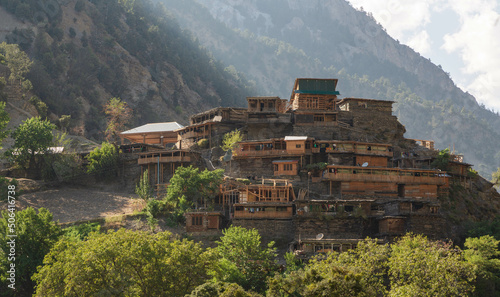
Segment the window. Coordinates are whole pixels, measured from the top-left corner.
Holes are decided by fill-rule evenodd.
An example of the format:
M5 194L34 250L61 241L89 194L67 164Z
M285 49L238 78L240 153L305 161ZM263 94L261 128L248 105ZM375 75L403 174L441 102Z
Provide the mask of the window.
M202 225L202 217L200 216L193 216L192 219L192 225Z
M274 164L274 171L279 171L279 167L278 164Z
M324 122L325 120L324 116L322 115L318 115L320 116L315 115L314 118L314 122Z
M293 171L293 164L284 164L284 171Z
M301 144L296 144L296 148L301 148Z

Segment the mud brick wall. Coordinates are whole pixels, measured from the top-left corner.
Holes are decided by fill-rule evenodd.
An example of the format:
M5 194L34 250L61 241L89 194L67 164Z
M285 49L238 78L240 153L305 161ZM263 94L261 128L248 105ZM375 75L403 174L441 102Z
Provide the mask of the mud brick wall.
M446 238L449 238L451 235L448 225L445 219L440 215L426 215L412 214L407 218L405 228L407 232L412 232L416 234L422 234L426 236L430 239L435 240Z
M286 136L292 135L292 123L287 123L272 122L268 123L248 123L246 127L246 134L247 140L259 140L275 138L283 138Z
M248 176L253 176L257 175L259 178L263 176L270 178L274 178L274 173L272 164L273 158L249 158L247 159L242 159L232 160L232 176L237 176L242 178L246 178ZM229 172L229 168L226 168L226 172Z
M232 226L238 226L243 227L249 229L254 229L258 230L264 242L265 241L276 241L289 242L293 241L294 237L294 224L292 219L232 219Z
M297 216L293 218L295 226L295 240L299 240L299 236L302 238L314 238L318 233L323 233L325 239L348 239L365 238L368 234L368 221L360 217L347 217L343 218L327 217L320 217L314 218Z

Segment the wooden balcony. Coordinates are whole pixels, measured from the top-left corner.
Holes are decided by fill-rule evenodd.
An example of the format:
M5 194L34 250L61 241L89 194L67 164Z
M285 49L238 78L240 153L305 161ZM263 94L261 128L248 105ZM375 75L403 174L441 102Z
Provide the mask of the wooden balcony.
M152 152L139 154L138 164L141 165L152 164L163 163L161 164L168 163L186 163L191 162L192 159L189 152L183 151L164 151L160 152Z
M323 151L327 153L352 153L360 155L369 155L380 156L393 157L393 151L390 151L388 145L383 145L363 143L349 142L315 142L319 147L313 147L312 150L313 153L319 153ZM325 148L321 148L321 144L328 144L329 146Z
M138 164L141 165L148 164L165 163L186 163L191 162L191 157L187 156L179 156L175 157L159 157L161 158L155 157L147 157L138 159Z
M324 178L331 181L350 182L356 181L361 182L381 182L401 184L419 184L442 185L447 184L448 177L447 177L445 172L441 172L433 170L414 170L390 168L371 168L342 166L328 166Z
M281 156L288 155L288 154L287 150L276 150L270 149L272 150L237 150L233 155L234 158L239 158L258 157L277 157Z

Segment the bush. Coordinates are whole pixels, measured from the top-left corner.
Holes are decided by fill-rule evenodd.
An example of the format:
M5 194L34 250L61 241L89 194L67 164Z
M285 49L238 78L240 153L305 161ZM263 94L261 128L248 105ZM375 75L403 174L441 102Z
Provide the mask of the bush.
M118 152L115 146L107 142L103 142L101 148L97 148L92 151L86 158L89 163L87 167L87 173L92 174L98 177L103 178L113 176L117 173L116 172L118 161Z
M198 144L198 147L202 149L204 149L208 148L209 144L209 143L208 139L200 139L197 144Z
M155 199L151 199L147 201L146 210L148 216L153 218L157 217L159 213L163 210L163 205L161 201Z

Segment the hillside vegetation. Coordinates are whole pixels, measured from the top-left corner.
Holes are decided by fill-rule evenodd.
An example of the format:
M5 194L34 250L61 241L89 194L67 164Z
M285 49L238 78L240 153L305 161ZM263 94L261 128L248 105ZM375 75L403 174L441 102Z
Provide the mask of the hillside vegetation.
M6 41L18 43L30 56L33 61L30 72L26 75L33 85L33 91L48 107L48 114L53 120L67 114L71 116L70 132L96 139L103 138L104 124L103 104L111 97L120 97L134 109L133 125L162 121L178 121L186 124L187 117L192 113L216 106L225 105L240 106L246 95L251 93L251 86L235 72L226 71L224 66L204 51L190 34L180 29L175 20L162 5L154 5L147 1L78 1L53 2L57 7L41 7L39 1L0 1L1 6L22 21L32 23L32 28L16 29L6 35ZM1 14L8 14L2 9Z

